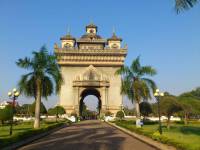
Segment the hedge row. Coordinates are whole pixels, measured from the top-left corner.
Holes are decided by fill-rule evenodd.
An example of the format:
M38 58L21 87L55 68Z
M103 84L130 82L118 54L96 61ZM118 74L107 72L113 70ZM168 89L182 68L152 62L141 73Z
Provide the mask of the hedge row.
M0 147L2 148L11 144L13 144L17 142L22 141L24 139L34 136L39 134L50 130L63 125L67 123L61 122L59 123L51 124L46 127L45 127L38 129L33 129L22 132L17 133L12 136L8 137L9 138L0 139Z
M188 145L182 143L178 143L167 137L163 135L160 135L158 131L157 132L147 131L146 131L141 128L136 128L132 125L129 125L122 121L120 122L121 121L116 121L115 124L119 126L129 130L130 131L146 136L151 138L162 143L176 147L178 149L184 150L188 150Z

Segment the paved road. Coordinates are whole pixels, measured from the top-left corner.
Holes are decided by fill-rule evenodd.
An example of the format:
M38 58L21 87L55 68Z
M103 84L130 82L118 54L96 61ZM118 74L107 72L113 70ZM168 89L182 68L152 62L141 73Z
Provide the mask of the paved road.
M94 120L96 121L84 121L62 129L51 134L28 145L21 148L18 150L155 150L155 149L144 143L132 137L117 129L99 121Z

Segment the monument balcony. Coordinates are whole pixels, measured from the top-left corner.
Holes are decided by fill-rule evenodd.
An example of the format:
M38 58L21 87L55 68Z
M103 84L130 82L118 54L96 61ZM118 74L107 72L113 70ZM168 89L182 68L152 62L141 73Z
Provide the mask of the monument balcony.
M75 48L57 48L54 50L55 54L64 54L62 55L71 54L95 54L95 53L99 55L104 54L114 54L119 55L117 54L122 54L126 56L127 52L127 48L118 48L118 49L106 47L103 49L80 49L77 47L73 47Z

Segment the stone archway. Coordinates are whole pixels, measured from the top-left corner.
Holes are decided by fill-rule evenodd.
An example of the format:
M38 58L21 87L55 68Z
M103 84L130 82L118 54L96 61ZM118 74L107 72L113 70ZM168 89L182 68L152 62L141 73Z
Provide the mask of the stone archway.
M77 95L76 99L78 99L78 108L76 105L76 113L77 111L80 116L81 114L80 107L84 98L88 95L92 95L96 96L101 104L101 111L99 112L105 112L106 108L107 110L108 96L108 90L110 85L105 74L103 74L96 69L93 65L91 65L85 69L82 73L76 76L73 82L73 86L75 91L76 91L75 95Z
M100 115L102 106L101 97L100 92L95 88L87 88L83 90L80 96L79 109L79 115L82 116L83 108L83 102L86 97L90 95L92 95L96 97L97 97L98 101L98 107L97 105L98 109L98 117Z

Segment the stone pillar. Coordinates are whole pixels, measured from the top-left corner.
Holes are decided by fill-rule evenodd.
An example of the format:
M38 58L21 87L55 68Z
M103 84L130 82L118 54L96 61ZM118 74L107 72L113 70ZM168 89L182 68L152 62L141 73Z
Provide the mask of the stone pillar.
M108 110L108 105L109 105L108 101L110 101L108 99L109 95L109 91L108 93L109 89L110 88L106 87L106 110Z
M80 88L79 87L75 87L75 91L74 96L75 94L74 101L74 110L77 114L78 115L79 115L79 111L80 101Z
M102 87L101 90L101 105L102 103L101 112L104 113L105 112L107 108L106 109L107 105L107 94L106 90L107 92L106 87Z

